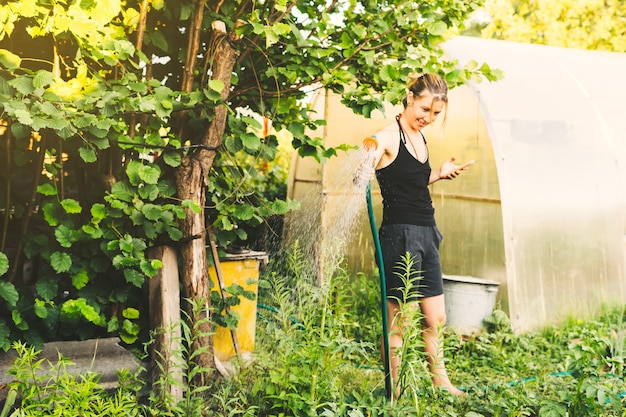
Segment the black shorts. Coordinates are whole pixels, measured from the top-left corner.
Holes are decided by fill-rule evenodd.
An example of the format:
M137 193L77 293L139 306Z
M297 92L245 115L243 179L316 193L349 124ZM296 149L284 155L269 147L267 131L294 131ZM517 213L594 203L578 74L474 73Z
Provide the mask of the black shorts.
M443 237L437 226L421 226L405 224L393 224L380 226L379 234L385 273L387 298L397 300L401 302L417 301L421 298L436 296L443 294L443 283L439 249ZM406 264L402 260L408 252L412 261L412 270L409 274L406 270Z

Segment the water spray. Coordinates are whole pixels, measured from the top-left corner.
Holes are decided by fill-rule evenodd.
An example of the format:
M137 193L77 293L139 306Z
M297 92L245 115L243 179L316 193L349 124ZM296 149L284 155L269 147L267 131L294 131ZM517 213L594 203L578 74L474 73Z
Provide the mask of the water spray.
M388 336L386 283L382 251L379 239L378 232L372 201L370 179L362 168L355 178L355 184L358 186L366 186L366 199L370 225L375 248L376 261L379 269L380 281L381 308L383 349L383 360L385 379L385 387L387 396L389 400L393 401L392 377L391 375L389 338ZM375 156L375 152L378 146L377 140L372 137L368 137L363 142L363 150L367 153L363 166L374 168Z

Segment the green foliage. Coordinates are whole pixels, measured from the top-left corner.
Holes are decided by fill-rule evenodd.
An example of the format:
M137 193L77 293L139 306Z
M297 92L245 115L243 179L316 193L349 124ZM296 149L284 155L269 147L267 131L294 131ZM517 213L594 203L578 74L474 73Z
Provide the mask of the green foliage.
M257 327L255 361L250 367L241 370L235 379L222 382L214 389L208 403L215 410L230 409L232 414L349 416L370 415L501 417L508 416L623 416L624 396L623 373L606 366L614 355L619 357L626 336L623 325L624 307L606 309L598 321L582 322L577 320L537 332L514 334L505 312L496 309L488 321L493 324L480 333L465 336L445 330L447 367L452 379L467 391L468 395L460 401L443 391L433 389L423 353L419 327L407 329L406 342L401 353L406 364L401 371L405 389L398 401L392 404L385 400L383 376L378 345L380 338L380 316L377 277L370 277L370 283L364 283L361 278L348 276L343 269L330 267L334 272L330 283L319 287L307 267L306 256L296 245L278 264L271 264L259 281L260 323ZM403 270L411 275L410 259L405 259ZM367 301L363 302L362 284L367 287ZM409 308L404 314L416 314L419 319L419 312Z
M496 310L489 321L504 323L501 328L478 334L464 340L454 335L448 338L448 351L452 356L450 363L455 370L456 377L468 382L470 409L485 416L510 415L510 410L517 410L518 415L561 416L571 415L582 416L622 416L624 404L623 373L615 373L605 365L612 355L609 345L624 343L623 313L623 305L605 309L598 321L572 320L559 326L551 326L541 331L516 335L510 328L503 312Z
M241 318L236 312L229 308L239 305L242 298L250 300L255 300L256 296L254 292L246 289L237 283L234 283L224 289L220 292L218 288L211 291L211 305L213 310L212 317L213 322L220 326L231 329L236 329ZM256 283L256 280L250 280L248 284Z
M581 49L598 50L617 52L626 52L626 6L622 0L592 0L588 1L558 0L539 2L528 0L502 1L486 0L484 11L489 19L482 21L481 36L491 38L513 41Z
M296 245L286 261L292 267L281 274L271 270L263 287L264 297L259 301L274 308L279 313L267 322L266 331L257 336L257 344L272 348L258 352L258 365L254 373L254 383L251 388L253 396L260 399L258 405L261 413L293 415L308 415L313 412L326 413L343 403L355 387L364 382L355 379L356 368L345 367L347 363L357 364L366 362L366 358L376 351L372 340L356 341L351 334L357 325L348 312L349 298L344 294L342 284L346 284L345 270L336 270L336 277L320 287L303 266L302 254ZM366 377L372 387L381 382L383 376L373 371L371 376ZM284 369L292 370L285 377Z
M140 398L141 385L132 377L122 372L119 389L111 393L100 388L97 375L70 377L64 369L68 360L62 357L49 373L40 373L42 364L34 348L14 343L18 356L10 372L15 378L8 393L17 397L3 412L13 417L34 415L229 416L320 416L339 417L399 415L410 417L440 416L444 417L565 416L590 417L594 416L622 417L626 405L623 368L618 367L626 336L624 325L626 311L623 306L607 306L595 320L583 321L573 318L558 326L551 326L536 332L514 333L502 311L496 310L488 320L499 325L468 336L445 332L447 367L453 381L460 383L469 394L463 399L454 398L446 392L433 389L427 370L419 365L424 362L419 338L407 334L404 360L412 363L415 373L407 372L407 392L393 403L386 400L378 346L380 331L379 299L375 298L377 277L365 284L373 291L364 303L359 287L365 283L359 278L349 277L340 264L328 266L334 272L321 287L307 269L305 255L295 246L279 263L270 265L260 279L260 303L268 308L260 310L253 361L238 369L233 378L214 378L206 387L193 384L195 376L204 371L193 364L193 352L187 351L200 332L189 328L187 319L159 331L168 332L174 349L169 361L161 357L159 379ZM183 400L175 401L166 388L180 384L176 374L183 370ZM129 308L123 315L132 319L138 313ZM202 302L192 304L196 312L204 306ZM407 330L418 337L418 328ZM180 337L173 332L181 328Z
M189 300L195 316L201 316L205 317L195 323L194 327L189 326L189 318L173 324L169 327L153 330L151 342L145 345L147 356L156 335L165 333L170 344L168 348L170 356L166 357L163 352L156 351L152 352L157 358L156 363L159 370L158 377L154 382L149 390L147 403L142 410L142 415L149 416L202 416L206 415L204 398L212 387L210 384L202 385L196 383L197 377L210 371L199 366L193 361L197 356L208 350L210 346L203 346L195 351L189 350L196 338L207 336L202 332L203 324L210 320L203 314L204 304L203 300ZM182 399L178 400L171 394L170 387L177 387L183 392Z
M150 416L178 416L182 417L207 415L204 400L208 387L194 385L195 377L206 370L199 368L193 362L193 358L200 352L189 352L189 348L193 343L195 337L204 336L199 329L188 328L187 319L157 332L169 332L172 356L166 361L161 352L154 352L159 358L157 365L161 371L159 376L149 388L147 395L141 394L146 382L138 380L139 374L133 375L123 369L118 371L118 379L119 387L112 392L103 388L98 381L100 377L97 373L85 372L79 375L71 375L66 368L71 364L70 360L61 356L56 363L44 364L44 360L39 358L40 351L17 341L12 345L17 355L9 372L13 377L5 406L1 413L2 417L79 416L89 417ZM177 402L170 394L168 388L176 384L183 392L183 398ZM137 317L137 312L132 309L127 309L123 316L130 318ZM193 302L193 308L197 313L202 307L202 303ZM181 332L175 334L173 326L180 326ZM183 383L174 374L184 376ZM202 326L202 320L195 325Z
M15 417L30 417L51 416L68 417L83 416L87 417L106 416L140 416L137 400L137 394L133 387L130 376L124 372L120 372L120 387L112 394L107 393L99 383L99 375L92 373L86 373L76 376L69 374L66 367L72 363L66 358L62 357L55 363L51 363L44 368L43 360L38 358L40 352L31 346L17 342L12 345L18 355L9 372L14 378L10 391L10 398L19 398L19 403L10 416ZM7 401L7 406L12 407L16 403ZM6 415L4 410L2 416Z
M15 306L18 300L19 300L19 296L17 291L12 283L3 281L0 281L0 296L5 300L8 305Z
M94 203L89 210L84 210L79 202L71 198L61 199L53 182L39 185L38 190L42 196L41 205L46 224L37 225L26 239L25 255L38 261L38 278L34 291L25 286L17 288L11 283L0 281L0 295L7 300L6 311L14 320L2 323L10 328L8 332L0 332L0 345L6 349L10 339L23 339L37 346L46 340L73 338L83 339L113 333L119 334L124 342L131 344L139 339L142 320L139 310L124 308L125 304L140 305L145 280L155 275L162 262L145 257L147 248L160 242L175 242L182 236L176 222L185 216L183 206L162 201L174 193L174 188L161 178L163 172L156 167L131 160L126 171L128 179L115 183L101 202Z
M398 322L404 321L415 324L406 326L402 335L403 343L397 354L401 359L401 365L398 371L398 387L393 387L394 392L397 388L401 398L405 396L411 398L415 410L419 410L423 407L418 389L422 378L430 379L430 372L426 366L426 357L423 351L424 346L421 326L417 325L423 321L424 317L420 309L416 308L409 303L400 303L400 310L396 318ZM416 285L421 278L421 273L417 269L413 257L407 252L395 266L394 273L400 277L404 283L402 299L409 299L409 289Z
M288 133L272 135L261 138L262 134L249 132L241 139L234 134L225 137L224 145L231 152L220 156L213 168L216 178L207 185L208 200L215 209L208 212L208 220L220 231L215 238L224 247L231 243L240 246L259 246L260 235L265 224L271 217L281 217L291 211L299 208L299 203L286 199L288 167L291 160L291 147ZM246 129L246 123L250 123L257 129L261 129L261 125L249 116L236 119L230 119L229 123L234 131ZM243 152L245 142L248 150Z
M0 252L0 276L4 275L8 270L9 268L9 261L7 255L4 253Z

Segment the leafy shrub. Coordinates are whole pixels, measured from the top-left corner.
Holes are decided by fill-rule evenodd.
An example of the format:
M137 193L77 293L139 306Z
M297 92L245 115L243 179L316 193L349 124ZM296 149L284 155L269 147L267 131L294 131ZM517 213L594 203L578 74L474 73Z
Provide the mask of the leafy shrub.
M37 191L42 195L41 210L44 221L33 226L31 234L26 237L24 254L37 263L37 279L35 283L21 282L16 285L2 282L4 286L11 286L18 295L0 309L3 317L11 317L10 321L0 320L0 343L6 349L11 340L24 340L38 347L46 340L87 339L112 333L119 334L124 342L131 344L138 340L141 326L148 317L141 317L141 310L148 311L143 302L143 288L146 278L153 277L162 265L160 261L146 258L146 249L162 240L173 241L180 239L181 233L176 226L176 221L184 217L184 207L190 207L188 203L174 204L163 202L163 198L174 194L175 189L160 179L160 171L154 166L131 161L126 168L127 179L114 184L102 203L98 201L87 208L73 198L62 198L53 182L40 185ZM48 164L48 171L55 173L55 164Z
M45 416L74 417L79 416L88 417L125 416L132 417L141 415L138 408L136 386L132 381L132 377L122 370L119 375L120 387L112 394L106 392L98 382L99 376L89 372L78 376L73 376L68 373L66 367L71 362L66 358L60 357L57 363L52 363L48 372L43 374L42 360L38 358L39 351L20 342L16 342L12 345L18 355L9 373L15 376L15 383L10 387L13 394L9 398L13 401L7 401L7 409L15 404L16 408L10 417L38 417ZM17 404L13 403L16 398L20 400Z

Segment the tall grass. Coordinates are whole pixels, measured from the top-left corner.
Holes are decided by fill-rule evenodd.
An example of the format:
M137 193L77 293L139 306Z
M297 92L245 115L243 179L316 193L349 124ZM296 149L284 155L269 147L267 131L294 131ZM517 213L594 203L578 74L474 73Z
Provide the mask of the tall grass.
M452 379L462 384L469 394L460 400L443 390L433 390L422 349L419 325L404 335L402 377L404 394L393 404L386 399L379 345L381 329L378 277L361 274L350 276L339 261L323 269L329 274L321 279L313 274L298 247L296 246L264 271L259 283L259 304L254 361L230 378L217 377L206 386L185 385L184 399L177 403L165 395L163 387L173 383L166 370L160 382L151 387L127 374L122 374L120 388L114 392L103 391L96 376L69 377L63 370L64 359L60 359L51 376L34 373L39 363L37 352L30 348L16 344L19 355L13 366L15 398L2 409L1 417L36 416L268 416L416 416L485 417L508 416L566 417L607 416L625 417L624 346L626 335L624 306L606 306L595 320L582 321L573 317L558 326L550 326L540 331L517 334L512 331L506 314L497 310L487 321L485 331L468 337L448 331L445 335L447 368ZM199 372L188 359L190 352L182 351L173 356L183 363L186 381L192 381L194 373ZM195 333L186 329L182 334L182 346L190 346Z

